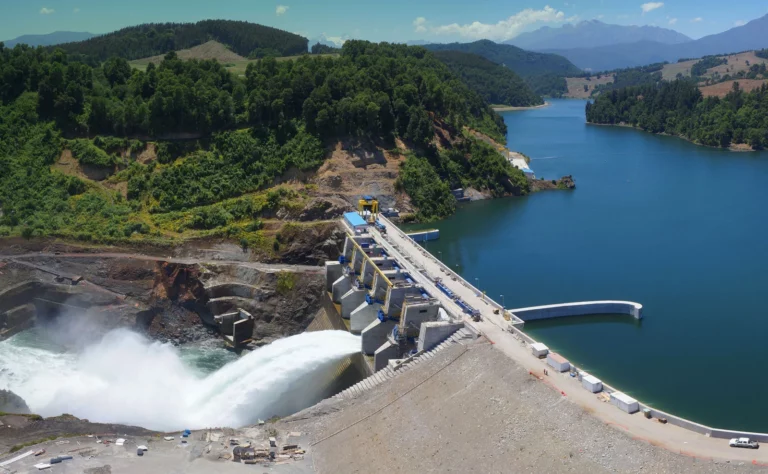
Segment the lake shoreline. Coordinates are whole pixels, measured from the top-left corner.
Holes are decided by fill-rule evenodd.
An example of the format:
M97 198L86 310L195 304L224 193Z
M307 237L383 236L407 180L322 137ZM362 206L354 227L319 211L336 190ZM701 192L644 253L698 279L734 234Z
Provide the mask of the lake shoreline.
M532 110L539 109L551 106L551 102L546 102L540 105L534 106L525 106L521 107L515 106L505 106L501 105L495 106L490 107L496 112L521 111L528 110Z
M728 148L707 145L697 142L689 138L684 136L665 133L666 132L656 133L647 131L639 127L627 124L623 122L616 124L602 123L586 122L587 125L601 126L606 127L618 127L636 130L653 135L678 138L695 145L707 148L722 150L738 153L746 153L759 151L746 144L736 144L732 143Z

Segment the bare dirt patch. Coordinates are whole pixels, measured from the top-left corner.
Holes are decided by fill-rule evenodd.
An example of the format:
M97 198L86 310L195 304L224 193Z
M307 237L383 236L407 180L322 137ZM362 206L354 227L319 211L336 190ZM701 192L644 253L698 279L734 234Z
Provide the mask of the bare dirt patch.
M709 97L716 96L721 98L731 91L735 82L738 82L741 89L745 91L750 92L760 87L768 81L768 80L746 79L741 79L739 80L728 81L708 86L700 87L700 89L704 97Z
M566 78L568 89L568 91L565 96L571 98L577 98L584 99L589 98L594 91L597 85L603 85L614 81L614 75L602 75L598 79L596 75L590 77L588 81L587 78ZM584 90L584 86L587 86L587 91Z
M230 50L223 44L216 41L209 41L204 44L187 49L177 51L176 53L179 58L183 60L197 59L202 60L214 59L222 63L240 61L245 61L246 59ZM132 61L132 64L145 66L151 63L157 64L161 63L165 55L160 55Z
M381 207L395 207L403 211L411 209L410 201L395 190L395 182L398 176L400 164L407 158L398 149L403 150L405 145L400 141L397 149L387 149L374 143L351 140L342 140L335 144L330 155L309 183L317 186L316 195L328 198L340 199L354 207L360 196L368 194L378 197Z
M107 168L81 165L73 156L70 150L66 149L61 154L59 158L52 168L64 174L77 177L84 180L91 181L104 181L114 170Z

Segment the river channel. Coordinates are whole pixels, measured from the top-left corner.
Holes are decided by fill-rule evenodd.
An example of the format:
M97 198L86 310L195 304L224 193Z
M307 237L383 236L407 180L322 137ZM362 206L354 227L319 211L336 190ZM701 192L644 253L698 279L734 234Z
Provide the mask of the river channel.
M553 100L548 108L504 113L509 148L529 155L536 176L551 179L572 173L578 187L573 191L548 191L521 198L498 199L465 204L449 219L416 228L439 227L441 240L427 243L427 249L508 308L575 301L611 299L636 301L644 305L644 319L638 323L629 317L586 317L526 324L526 331L589 372L642 401L660 409L718 428L768 432L768 410L765 406L768 383L768 304L768 153L736 153L702 147L671 137L656 136L632 129L586 125L583 100Z

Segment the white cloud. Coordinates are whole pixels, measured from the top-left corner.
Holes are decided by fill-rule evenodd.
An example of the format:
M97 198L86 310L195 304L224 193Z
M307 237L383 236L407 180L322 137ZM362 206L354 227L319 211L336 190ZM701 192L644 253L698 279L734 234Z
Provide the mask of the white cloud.
M288 10L290 7L285 5L277 5L276 8L276 15L281 16L285 14Z
M650 3L645 3L641 5L641 8L644 14L656 9L660 8L664 6L664 2L648 2Z
M602 19L606 16L602 14L599 15L595 18L600 19Z
M677 23L678 19L676 18L670 18L668 22L669 25L675 25Z
M74 13L78 13L80 12L80 8L74 8L73 11Z
M702 22L703 20L703 18L701 17L697 17L695 18L690 20L690 22L695 23Z
M734 22L734 26L737 27L745 25L747 22L744 20L738 20Z
M423 17L418 17L413 21L413 25L416 33L421 33L428 31L425 25L427 20Z
M42 7L39 13L45 15L52 14L56 11L54 9L50 9L45 7Z
M564 13L546 5L542 10L526 9L494 24L487 24L476 21L468 24L461 24L456 23L429 27L426 24L426 19L422 22L420 17L413 22L417 32L423 32L428 31L435 35L448 35L474 39L488 39L500 41L509 39L520 33L526 26L539 22L560 22L569 21L573 19L566 19Z

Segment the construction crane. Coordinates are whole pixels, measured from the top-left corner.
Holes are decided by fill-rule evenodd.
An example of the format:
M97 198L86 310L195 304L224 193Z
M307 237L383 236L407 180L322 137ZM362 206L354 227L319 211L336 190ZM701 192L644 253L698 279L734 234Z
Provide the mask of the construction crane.
M364 220L370 224L375 223L379 212L378 202L373 196L366 195L361 198L358 202L358 211L361 216Z

